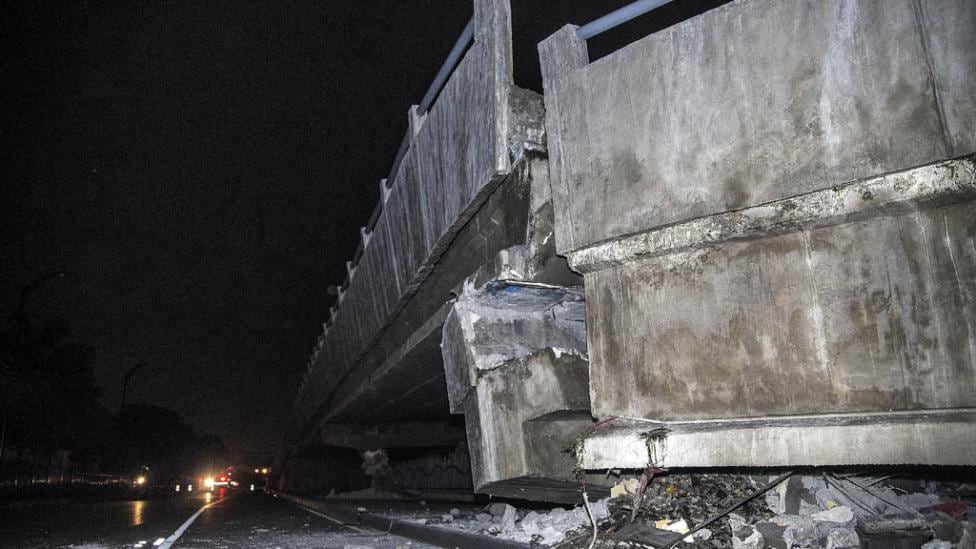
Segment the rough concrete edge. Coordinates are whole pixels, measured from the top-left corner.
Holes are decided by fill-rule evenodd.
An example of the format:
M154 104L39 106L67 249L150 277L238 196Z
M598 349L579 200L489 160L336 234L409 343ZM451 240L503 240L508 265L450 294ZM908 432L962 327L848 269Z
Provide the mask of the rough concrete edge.
M512 166L527 154L547 155L545 128L544 125L545 109L543 96L535 91L526 89L513 85L509 94L510 112L508 134L508 151Z
M466 314L460 317L466 346L473 349L476 345L473 335L476 331L475 323L481 320L508 321L517 317L511 313L512 307L493 307L481 303L485 296L495 294L488 288L496 284L506 287L519 287L532 291L547 291L562 292L563 298L553 299L554 303L544 309L527 311L519 309L519 317L536 319L543 323L550 317L555 324L559 321L553 310L557 307L579 306L585 318L585 299L582 287L567 287L516 279L496 279L477 287L466 281L463 289L454 302L455 310L465 310ZM512 356L499 355L473 356L468 365L468 377L471 387L477 386L477 380L486 372L498 369L514 361L526 359L545 351L552 351L557 360L562 354L577 356L588 361L588 355L585 345L583 349L573 349L549 345L532 349L527 347L526 352Z
M589 273L632 262L697 249L726 242L753 240L786 233L860 221L879 216L890 216L926 208L932 208L976 199L976 154L948 160L870 178L848 182L832 187L735 211L707 216L626 236L596 244L568 253L571 269L581 273Z
M582 470L601 470L619 468L643 468L650 465L666 468L747 466L754 467L855 465L923 465L976 466L976 409L954 409L884 413L799 416L667 423L626 419L605 422L606 429L595 429L583 438L577 447L577 459ZM940 457L934 460L919 461L908 458L912 451L895 452L888 442L899 433L907 436L918 429L945 431L933 448L920 453ZM790 451L804 441L842 441L846 438L858 440L872 439L877 444L855 446L847 444L822 444L823 452ZM736 459L735 447L743 446L743 435L748 439L748 448ZM865 458L888 453L888 460ZM765 461L756 461L755 455L765 455ZM609 446L608 450L600 451L599 445ZM695 426L693 430L681 430L688 426ZM701 429L713 424L714 429ZM819 454L811 460L810 454Z
M369 379L377 379L387 375L425 339L442 326L452 308L453 299L443 305L407 338L405 342L388 355L384 361L369 373ZM331 403L332 405L328 413L323 414L318 423L326 422L340 413L360 396L361 392L347 392L341 400L328 399L325 403ZM351 379L347 375L340 379L333 390L333 395L346 382ZM365 389L369 391L369 386Z

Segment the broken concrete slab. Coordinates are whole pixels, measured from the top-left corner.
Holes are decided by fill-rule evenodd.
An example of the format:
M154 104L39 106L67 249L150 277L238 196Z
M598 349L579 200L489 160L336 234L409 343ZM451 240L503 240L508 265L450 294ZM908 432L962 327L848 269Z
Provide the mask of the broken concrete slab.
M444 367L452 413L460 413L465 399L476 385L482 373L492 370L514 359L527 356L541 349L551 348L556 355L569 354L586 357L585 306L581 290L520 281L493 281L480 288L467 287L457 299L445 322L442 343Z
M576 461L571 450L574 440L593 423L588 415L589 397L586 381L587 362L577 355L560 353L547 349L505 363L493 369L479 372L475 389L465 400L464 406L475 491L508 497L557 501L578 501L581 488L575 474ZM552 451L553 460L542 462L533 459L531 449L540 432L532 424L548 421L566 421L569 426L558 430L559 438L546 438L541 444ZM560 416L565 411L585 412L567 419Z

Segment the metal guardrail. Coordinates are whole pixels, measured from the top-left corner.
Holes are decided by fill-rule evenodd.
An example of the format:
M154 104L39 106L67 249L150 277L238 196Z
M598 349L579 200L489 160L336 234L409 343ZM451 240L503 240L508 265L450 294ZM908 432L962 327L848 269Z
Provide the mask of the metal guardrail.
M614 11L580 27L576 31L577 37L583 40L591 38L618 26L644 14L671 2L673 0L638 0Z

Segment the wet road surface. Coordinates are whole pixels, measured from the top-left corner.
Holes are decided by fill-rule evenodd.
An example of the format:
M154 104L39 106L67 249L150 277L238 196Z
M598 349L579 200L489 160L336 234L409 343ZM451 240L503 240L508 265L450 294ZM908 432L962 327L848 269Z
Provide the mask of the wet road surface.
M165 547L171 542L173 548L215 549L220 548L335 548L358 547L391 548L396 547L425 548L429 546L403 538L341 525L327 518L315 515L283 499L258 491L222 492L187 494L133 501L73 502L50 502L28 505L0 505L0 548L64 548L85 549L134 548L142 542L141 548ZM177 531L199 510L199 515L177 539Z

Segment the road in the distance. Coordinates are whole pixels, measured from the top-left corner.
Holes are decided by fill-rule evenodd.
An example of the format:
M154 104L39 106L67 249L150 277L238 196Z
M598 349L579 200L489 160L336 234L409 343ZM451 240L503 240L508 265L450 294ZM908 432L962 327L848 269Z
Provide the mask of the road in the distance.
M195 513L208 503L212 502L173 544L174 548L214 549L219 548L300 548L344 548L348 546L382 548L409 547L413 549L427 546L407 539L370 531L357 531L312 514L283 499L258 491L198 493L133 501L85 502L52 502L30 505L16 504L0 505L0 548L17 548L130 549L145 541L144 549L151 549L157 540L169 538Z

